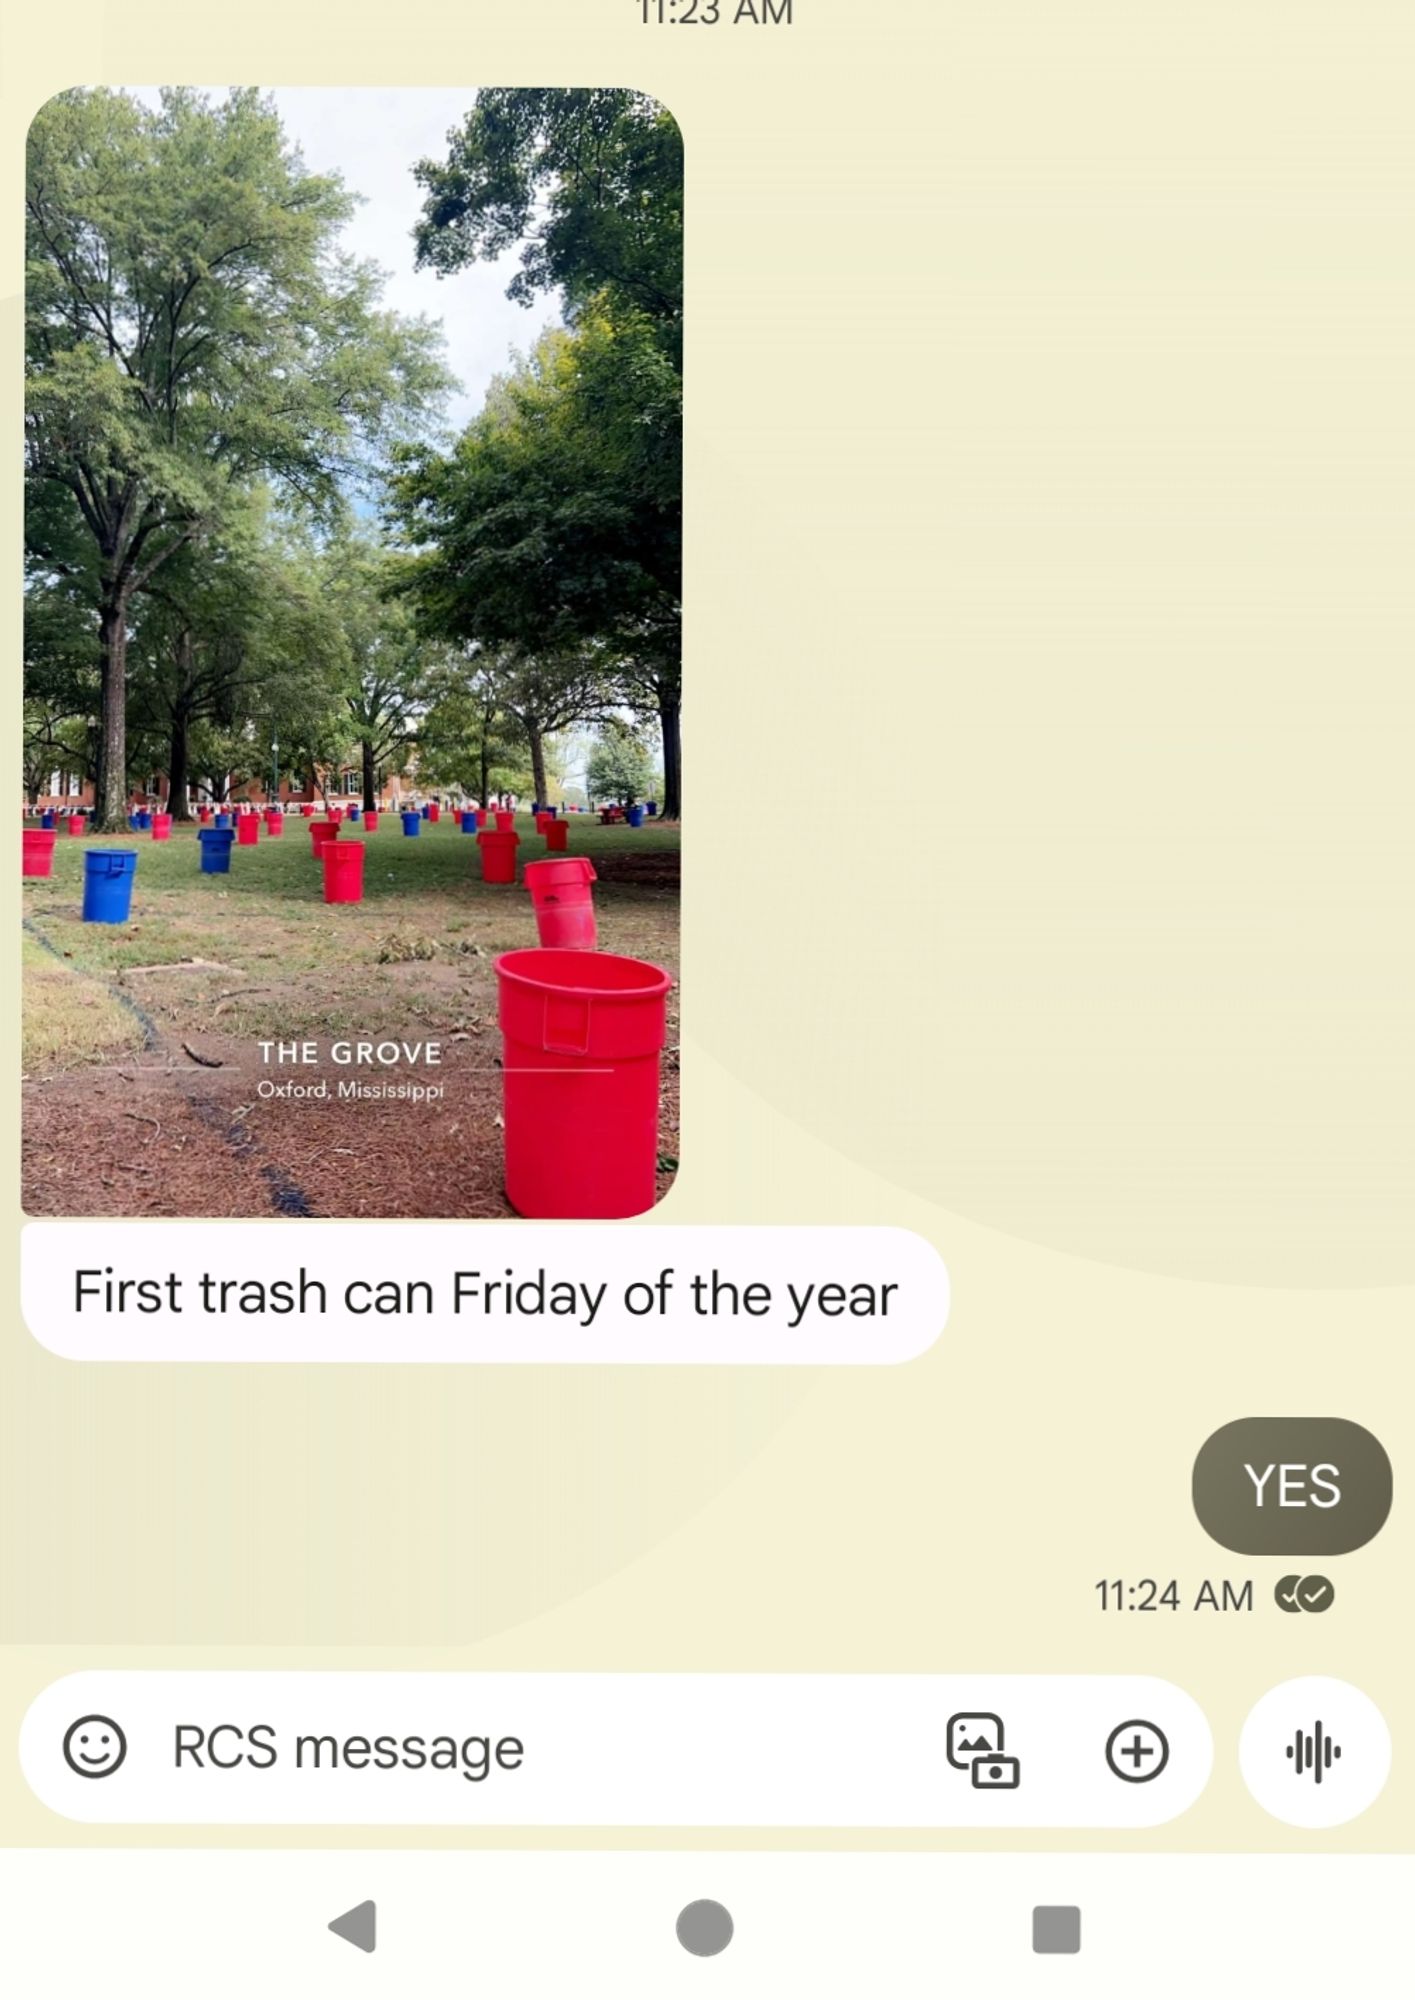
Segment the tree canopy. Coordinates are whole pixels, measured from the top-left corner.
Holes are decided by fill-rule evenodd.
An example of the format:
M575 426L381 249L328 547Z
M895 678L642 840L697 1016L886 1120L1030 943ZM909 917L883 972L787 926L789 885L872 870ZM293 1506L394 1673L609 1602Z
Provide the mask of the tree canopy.
M25 778L33 787L58 765L93 780L100 829L122 825L131 785L163 772L176 815L196 791L296 772L319 783L355 764L369 804L389 772L415 765L424 781L550 796L560 735L577 727L611 732L651 718L663 737L665 812L677 816L681 800L682 143L673 119L649 97L626 90L482 90L449 140L447 159L410 164L408 215L419 263L442 274L519 247L515 299L552 298L561 316L489 386L481 408L456 439L437 430L449 386L438 325L385 310L382 272L349 254L344 236L358 200L339 173L314 170L283 128L274 100L256 90L163 90L155 99L85 87L43 106L28 135L26 186Z
M593 300L649 316L681 363L683 291L683 147L677 124L657 101L629 89L507 89L482 90L462 127L450 135L446 161L421 161L414 174L427 196L415 239L420 262L445 273L475 261L492 261L519 245L522 261L507 295L529 305L542 293L559 291L572 319Z
M100 824L120 823L126 792L127 637L133 601L183 549L209 541L251 482L268 481L290 502L327 517L396 438L416 432L447 386L436 329L379 310L380 274L338 253L336 240L353 204L337 176L312 174L285 138L271 102L246 88L215 102L193 90L165 90L156 111L117 91L72 89L49 101L29 129L26 189L27 471L34 503L27 517L30 562L44 575L69 572L75 535L87 536L101 687L98 781Z
M677 468L680 409L677 379L659 365L651 349L601 321L578 335L548 331L517 369L495 382L484 409L450 452L405 453L391 489L391 513L414 551L402 574L403 588L419 603L429 626L455 636L542 653L597 647L617 658L644 648L675 658L679 647L680 535Z
M586 769L586 781L590 802L608 800L627 806L647 796L655 777L653 761L648 748L636 732L623 726L608 725L602 729L589 754Z
M391 517L414 553L404 581L429 629L538 656L577 654L634 713L655 715L663 738L666 813L681 813L681 604L683 153L678 127L660 104L633 91L507 89L482 91L442 162L424 161L414 170L426 197L416 236L419 262L444 273L522 247L510 295L528 303L545 292L558 292L567 329L548 333L491 393L451 454L404 452L393 490Z

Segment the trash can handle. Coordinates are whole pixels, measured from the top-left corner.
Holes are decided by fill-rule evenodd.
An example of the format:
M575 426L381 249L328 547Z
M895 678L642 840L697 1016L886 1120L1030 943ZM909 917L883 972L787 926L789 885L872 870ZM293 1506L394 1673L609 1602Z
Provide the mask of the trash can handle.
M590 1035L591 1003L588 998L563 994L546 994L543 1029L543 1048L548 1053L579 1056L587 1055Z

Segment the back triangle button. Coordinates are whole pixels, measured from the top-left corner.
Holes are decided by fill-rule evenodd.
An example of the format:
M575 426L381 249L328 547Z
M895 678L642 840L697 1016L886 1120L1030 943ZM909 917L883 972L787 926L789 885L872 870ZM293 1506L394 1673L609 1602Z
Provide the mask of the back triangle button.
M374 1953L376 1946L376 1904L371 1899L351 1908L328 1924L328 1929L335 1935L365 1953Z

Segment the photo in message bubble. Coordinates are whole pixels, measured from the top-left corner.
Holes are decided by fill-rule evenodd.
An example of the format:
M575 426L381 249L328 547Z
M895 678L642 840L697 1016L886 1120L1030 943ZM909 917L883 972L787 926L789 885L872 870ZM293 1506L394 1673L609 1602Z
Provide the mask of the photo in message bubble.
M677 123L657 102L629 89L284 90L144 88L66 90L40 108L27 139L23 1202L32 1215L620 1218L652 1208L678 1170L683 159Z

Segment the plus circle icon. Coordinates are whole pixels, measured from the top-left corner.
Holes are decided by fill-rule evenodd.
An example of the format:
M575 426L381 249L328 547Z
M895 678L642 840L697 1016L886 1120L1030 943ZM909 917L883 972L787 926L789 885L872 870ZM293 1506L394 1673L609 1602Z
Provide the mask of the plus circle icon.
M1105 1756L1108 1767L1115 1776L1128 1783L1145 1783L1153 1780L1165 1769L1169 1758L1169 1741L1157 1724L1141 1719L1131 1719L1117 1726L1107 1740Z

